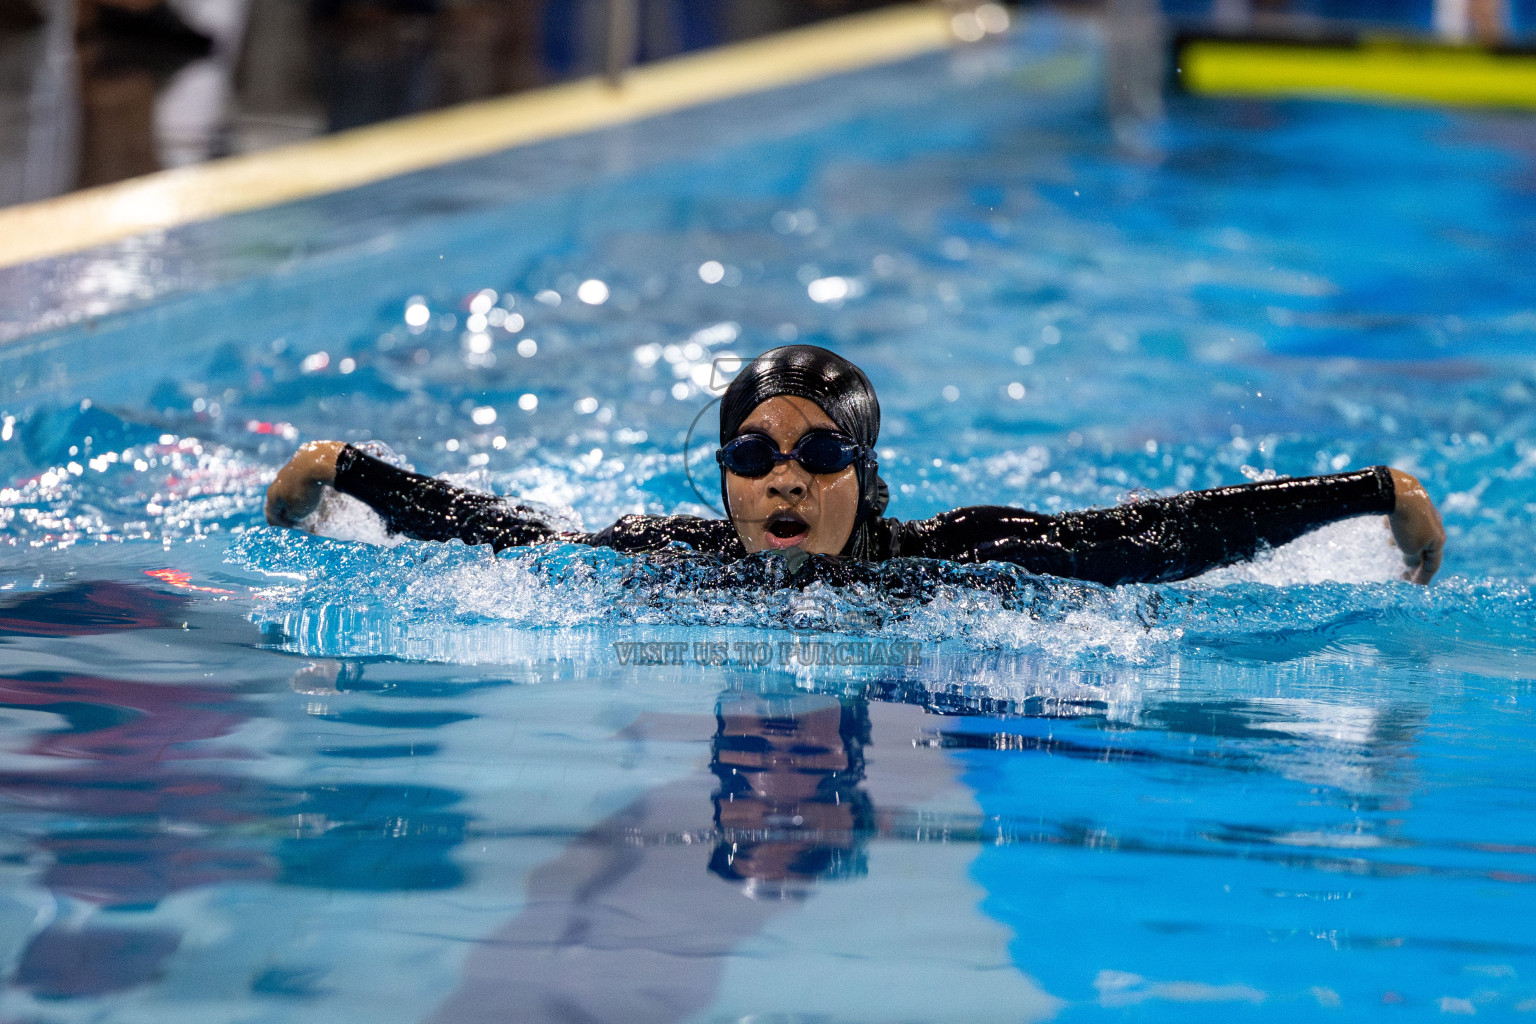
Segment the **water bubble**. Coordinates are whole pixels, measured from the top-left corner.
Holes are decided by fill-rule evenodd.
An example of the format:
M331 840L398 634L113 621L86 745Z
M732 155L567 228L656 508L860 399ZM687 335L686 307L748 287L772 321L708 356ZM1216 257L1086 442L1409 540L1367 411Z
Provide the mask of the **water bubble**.
M1010 25L1010 17L1006 8L999 4L993 3L985 3L976 8L974 14L979 25L987 34L999 34L1006 31Z
M846 278L835 276L813 280L807 286L808 295L815 303L824 304L838 302L848 297L851 291L850 283Z
M955 261L965 260L970 254L970 245L964 240L956 236L944 239L940 246L940 251L945 258Z
M951 28L954 35L963 42L976 42L985 36L986 30L974 12L964 11L954 15L951 19Z
M469 309L472 314L482 316L489 312L496 303L498 298L497 292L491 289L482 289L470 300Z
M726 321L698 330L691 335L689 340L695 344L707 347L734 341L740 334L740 325L733 321Z

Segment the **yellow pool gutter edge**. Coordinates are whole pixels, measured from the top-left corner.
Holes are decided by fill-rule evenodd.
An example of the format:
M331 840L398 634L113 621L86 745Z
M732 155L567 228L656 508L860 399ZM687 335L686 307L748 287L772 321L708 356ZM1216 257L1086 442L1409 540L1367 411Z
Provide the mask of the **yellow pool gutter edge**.
M442 110L326 136L294 145L153 174L38 202L0 209L0 269L64 254L146 233L332 192L514 147L594 130L700 104L890 62L947 47L953 38L948 11L926 4L887 8L635 68L616 87L604 79L591 79Z

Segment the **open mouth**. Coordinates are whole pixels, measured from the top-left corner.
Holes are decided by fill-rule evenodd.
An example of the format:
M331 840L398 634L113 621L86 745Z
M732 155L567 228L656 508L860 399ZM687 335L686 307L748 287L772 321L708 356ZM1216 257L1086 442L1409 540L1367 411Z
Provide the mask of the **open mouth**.
M775 512L768 518L766 530L768 543L774 547L788 547L799 543L805 539L809 532L809 525L802 519L790 511Z

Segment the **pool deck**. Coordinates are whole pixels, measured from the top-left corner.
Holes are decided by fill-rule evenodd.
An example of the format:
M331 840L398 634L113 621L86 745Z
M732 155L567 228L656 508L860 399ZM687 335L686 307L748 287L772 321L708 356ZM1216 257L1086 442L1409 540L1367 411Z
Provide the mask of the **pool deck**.
M944 48L954 40L948 11L937 5L905 5L850 17L633 69L617 86L600 77L357 129L287 147L158 173L35 203L0 209L0 268L11 267L151 232L345 189L518 146L607 127L692 106L869 67Z

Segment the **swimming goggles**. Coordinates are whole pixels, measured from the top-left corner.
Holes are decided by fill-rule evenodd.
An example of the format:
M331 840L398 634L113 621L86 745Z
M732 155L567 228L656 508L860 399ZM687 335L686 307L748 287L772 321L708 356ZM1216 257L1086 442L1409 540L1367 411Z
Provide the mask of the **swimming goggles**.
M835 473L865 458L870 450L831 430L816 428L801 437L792 451L785 453L780 452L776 443L766 435L751 433L741 435L733 439L716 452L716 461L726 469L740 476L754 478L766 476L780 462L796 461L811 474Z

